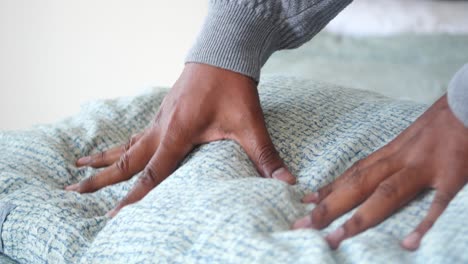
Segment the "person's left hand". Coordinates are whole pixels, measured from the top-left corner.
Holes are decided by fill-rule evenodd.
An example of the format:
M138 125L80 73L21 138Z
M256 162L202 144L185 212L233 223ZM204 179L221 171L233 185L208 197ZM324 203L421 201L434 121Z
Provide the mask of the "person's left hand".
M440 99L414 123L394 140L384 147L366 158L356 163L335 181L322 188L317 192L305 196L302 202L318 204L308 216L296 221L292 229L305 228L311 228L322 229L339 217L362 203L354 215L335 231L326 236L326 240L332 249L337 249L342 241L379 224L426 189L432 188L436 190L435 197L427 215L414 231L407 236L401 243L402 247L409 250L414 250L418 248L423 237L455 196L465 185L468 179L468 129L454 115L448 105L446 95Z

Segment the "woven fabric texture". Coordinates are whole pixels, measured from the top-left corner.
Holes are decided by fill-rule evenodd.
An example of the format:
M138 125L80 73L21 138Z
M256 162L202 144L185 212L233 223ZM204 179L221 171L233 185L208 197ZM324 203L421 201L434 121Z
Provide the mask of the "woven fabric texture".
M4 254L21 263L409 263L468 263L468 226L464 223L468 216L468 192L466 187L459 193L425 238L420 249L412 253L402 250L397 243L423 219L430 204L433 192L426 192L380 225L344 242L337 251L330 250L322 237L350 216L346 214L325 230L289 230L293 221L309 212L312 208L299 202L303 194L324 185L340 175L345 169L391 140L419 116L428 106L388 98L364 91L353 90L317 82L277 76L262 80L259 90L267 124L274 143L290 169L298 178L298 184L291 186L276 180L260 178L244 151L233 141L220 141L201 146L194 150L171 176L139 202L125 208L112 220L104 216L130 189L136 178L101 190L95 193L82 195L63 191L63 187L96 173L90 169L78 169L73 165L77 158L124 143L131 135L144 129L154 116L167 90L157 89L136 97L94 102L85 106L80 114L56 124L37 127L28 131L0 132L0 209L5 215L0 235Z

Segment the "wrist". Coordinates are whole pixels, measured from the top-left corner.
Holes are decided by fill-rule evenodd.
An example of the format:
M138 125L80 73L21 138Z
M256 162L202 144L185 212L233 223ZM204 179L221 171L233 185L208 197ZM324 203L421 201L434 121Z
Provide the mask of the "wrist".
M248 89L252 89L256 90L257 82L252 78L246 75L236 72L218 67L207 64L199 63L186 63L184 69L177 82L188 82L192 83L195 81L200 84L196 86L203 89L206 88L219 90L222 86L222 90L228 89L228 86L237 87L248 87Z
M219 1L211 6L203 27L194 45L190 51L186 59L187 63L191 62L207 64L222 68L248 76L258 81L260 76L260 69L274 51L275 49L274 45L276 33L278 27L271 18L260 15L253 9L246 6L242 6L235 1Z

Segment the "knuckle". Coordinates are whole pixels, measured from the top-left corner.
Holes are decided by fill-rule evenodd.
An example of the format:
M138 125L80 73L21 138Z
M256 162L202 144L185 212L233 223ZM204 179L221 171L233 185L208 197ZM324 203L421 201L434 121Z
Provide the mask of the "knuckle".
M322 203L318 206L317 210L318 209L317 211L322 215L324 215L328 214L328 205L326 203Z
M117 167L120 172L124 174L127 174L129 171L130 162L130 158L129 154L125 152L126 153L122 154L119 160L116 164Z
M376 193L381 196L385 198L391 198L397 195L398 194L398 190L397 187L390 183L384 182L382 184L381 182L377 188Z
M159 177L157 172L155 168L153 166L149 165L148 165L144 171L144 172L141 178L140 177L140 182L145 186L156 186L159 181Z
M137 140L137 136L135 135L132 136L128 139L126 143L123 147L123 151L126 152L135 144Z
M365 229L365 222L363 217L360 213L356 213L348 220L347 220L343 227L345 231L346 234L351 235L356 233L360 231Z
M277 152L273 146L269 145L265 146L262 146L257 148L257 159L260 166L264 166L269 165L275 162L276 161L277 153Z
M131 147L135 145L139 138L139 134L131 136L128 140L122 147L122 152L124 152L124 153L129 151Z
M445 207L449 204L453 197L454 196L447 193L439 193L435 195L433 202L436 205L440 206Z
M130 139L130 146L132 146L136 144L139 139L143 136L142 132L141 134L133 135Z
M361 181L362 183L363 177L362 170L358 169L356 169L355 172L350 175L348 181L349 179L349 182L356 185L360 185Z
M355 175L351 177L350 184L350 188L355 195L356 198L359 197L363 198L368 196L370 190L369 185L366 181L366 176L360 171L355 173Z
M326 224L325 219L327 218L328 212L328 205L325 203L320 203L313 211L311 215L313 226L316 228L321 228L325 227Z
M351 217L350 222L351 226L353 226L357 229L361 229L363 226L364 221L363 220L362 216L360 214L356 214Z
M80 182L79 187L79 192L82 193L88 193L97 191L98 189L96 186L96 182L97 178L96 175L93 175Z
M357 184L352 186L352 189L354 193L355 194L354 199L366 198L369 194L369 189L366 187L359 185L358 186Z
M107 152L106 151L102 151L97 155L96 159L97 158L102 161L105 160L106 156L107 156ZM94 160L96 160L95 158Z
M318 199L321 200L323 199L330 194L333 190L333 184L330 184L330 185L323 188L318 191Z
M351 170L347 180L352 183L357 183L357 184L361 181L362 177L362 172L364 168L363 161L364 160L360 160L353 164L353 165L351 168Z
M361 194L365 191L364 185L365 183L365 176L362 170L361 169L357 169L351 174L350 174L346 181L349 185Z
M127 143L122 146L122 152L124 153L129 151L131 147L131 141L128 141Z

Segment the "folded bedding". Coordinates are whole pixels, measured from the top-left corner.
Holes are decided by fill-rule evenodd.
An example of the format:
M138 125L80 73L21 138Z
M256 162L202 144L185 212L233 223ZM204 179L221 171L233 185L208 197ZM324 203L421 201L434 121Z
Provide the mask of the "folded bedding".
M261 81L259 91L267 125L273 141L284 160L298 180L297 185L291 186L277 180L261 178L240 146L232 141L219 141L197 147L171 176L136 204L126 207L113 219L104 216L129 190L137 178L88 194L81 194L63 191L64 186L77 182L96 173L92 168L78 169L74 164L76 159L124 143L131 135L144 129L154 116L167 90L157 89L134 97L92 102L86 105L79 114L56 124L36 127L27 131L0 132L0 252L19 263L380 263L467 263L468 227L465 223L468 213L468 191L465 187L455 198L424 239L418 252L406 252L397 243L416 226L425 215L433 196L432 190L424 193L380 225L344 242L337 251L330 250L323 237L349 217L351 212L343 216L325 230L289 230L293 221L309 212L314 205L304 205L299 201L305 193L315 190L336 178L348 167L390 141L425 111L426 105L388 98L371 92L349 89L334 85L289 77L271 76Z

